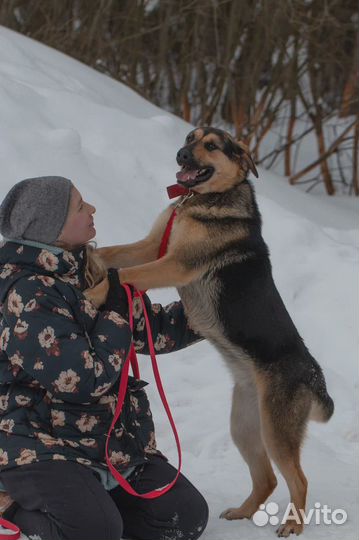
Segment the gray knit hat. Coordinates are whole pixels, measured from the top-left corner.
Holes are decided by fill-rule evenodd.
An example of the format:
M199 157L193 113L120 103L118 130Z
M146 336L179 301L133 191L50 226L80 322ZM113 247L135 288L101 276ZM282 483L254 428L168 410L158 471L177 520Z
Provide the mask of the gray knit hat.
M68 212L71 193L72 183L69 179L56 176L45 176L22 180L13 186L4 199L0 208L0 232L5 238L17 240L31 240L48 244L54 243L59 236L65 223Z

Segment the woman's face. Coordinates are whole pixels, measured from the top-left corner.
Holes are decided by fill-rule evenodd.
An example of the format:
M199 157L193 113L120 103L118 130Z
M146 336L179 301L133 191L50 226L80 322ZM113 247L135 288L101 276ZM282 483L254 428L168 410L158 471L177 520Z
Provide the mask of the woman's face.
M71 192L71 196L67 218L61 233L57 240L57 244L65 245L70 248L74 248L85 244L97 234L94 225L93 215L96 211L95 207L82 200L82 196L74 186Z

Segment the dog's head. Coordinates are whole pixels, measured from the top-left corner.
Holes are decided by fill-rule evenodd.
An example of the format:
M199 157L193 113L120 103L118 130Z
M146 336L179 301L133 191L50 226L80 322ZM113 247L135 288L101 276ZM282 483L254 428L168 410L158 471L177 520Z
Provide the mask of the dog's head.
M195 191L201 193L226 191L246 178L249 170L258 178L257 171L248 149L244 143L237 141L229 134L217 128L205 127L199 127L189 133L186 138L185 145L177 152L177 162L182 168L176 175L178 183Z

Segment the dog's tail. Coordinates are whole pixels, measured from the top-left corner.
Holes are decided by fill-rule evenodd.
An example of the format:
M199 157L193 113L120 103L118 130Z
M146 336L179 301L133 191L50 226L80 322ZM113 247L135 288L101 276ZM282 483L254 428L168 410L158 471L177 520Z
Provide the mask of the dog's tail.
M314 361L315 370L313 370L313 377L310 385L313 398L309 418L318 422L327 422L333 414L334 410L334 403L327 391L325 379L319 364L313 359Z
M319 422L327 422L331 417L334 411L334 402L327 392L326 395L319 398L315 394L311 406L310 415L310 419Z

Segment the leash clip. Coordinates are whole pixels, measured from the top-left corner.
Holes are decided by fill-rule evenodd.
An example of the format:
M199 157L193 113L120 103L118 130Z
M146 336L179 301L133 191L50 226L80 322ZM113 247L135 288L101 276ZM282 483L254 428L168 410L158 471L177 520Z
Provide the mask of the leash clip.
M180 200L177 204L175 208L177 208L183 205L186 201L194 196L194 192L192 191L191 191Z

